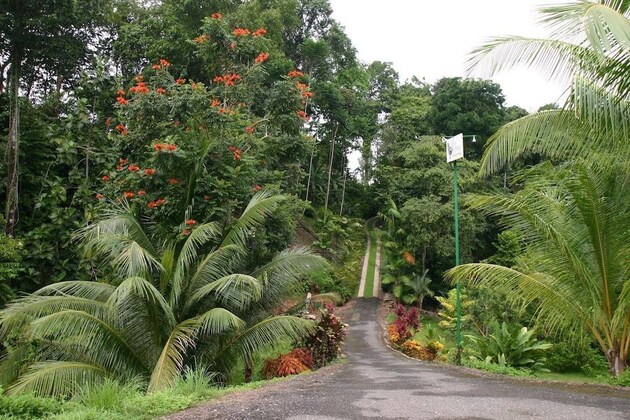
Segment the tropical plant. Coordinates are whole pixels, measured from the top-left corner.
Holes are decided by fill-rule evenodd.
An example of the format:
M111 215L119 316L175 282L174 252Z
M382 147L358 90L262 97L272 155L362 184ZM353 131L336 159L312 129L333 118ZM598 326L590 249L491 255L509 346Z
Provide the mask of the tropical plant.
M533 331L529 331L527 327L517 327L513 329L508 328L507 324L503 322L500 329L494 334L484 337L466 336L476 344L482 359L490 363L496 363L502 366L528 368L537 371L548 371L544 367L544 363L547 359L542 356L541 352L551 347L550 343L540 343L533 335Z
M422 304L425 296L434 296L433 291L428 287L432 280L427 276L428 270L427 268L422 275L415 273L411 276L407 276L403 277L404 288L400 297L397 296L404 304L411 305L415 304L418 308L422 309Z
M174 383L193 355L199 356L200 363L226 374L237 359L251 361L254 352L282 338L299 339L315 329L313 321L291 316L268 316L286 294L299 289L299 276L325 264L322 258L303 248L286 249L262 266L248 268L247 240L285 197L262 191L255 195L239 217L225 229L215 222L200 224L191 219L184 221L189 230L169 241L160 234L160 226L145 225L135 217L133 209L123 203L106 212L103 219L84 228L79 236L86 242L86 255L92 258L104 257L112 270L109 282L68 281L50 285L13 303L0 313L0 338L5 339L11 332L22 331L25 346L33 341L37 343L36 355L26 371L21 371L10 356L0 368L0 373L17 369L17 379L8 390L12 393L27 391L48 395L69 395L82 383L96 383L107 377L123 380L139 376L148 382L148 391L156 391Z
M546 163L529 171L524 176L531 180L522 190L512 195L499 193L471 198L471 206L490 216L499 216L503 224L517 229L526 246L513 268L483 263L461 265L447 272L447 278L473 285L485 284L534 307L538 319L551 332L583 333L598 343L607 358L612 376L617 376L626 369L630 346L630 268L627 263L630 257L630 231L626 228L630 213L630 202L627 198L630 177L627 163L616 165L606 172L593 163L577 162L556 168Z
M304 339L303 346L311 352L315 366L321 367L326 365L341 355L342 346L346 336L348 325L342 322L340 318L334 315L334 306L331 304L326 304L324 309L320 309L320 318L314 332Z
M542 22L554 30L550 39L534 39L513 36L497 38L473 52L468 69L487 76L520 65L537 68L550 78L570 83L567 102L564 108L541 111L521 118L502 127L488 141L482 161L482 172L489 173L498 171L524 154L535 153L558 159L590 156L596 150L607 161L625 162L630 155L629 139L630 135L630 109L628 102L630 91L630 4L624 1L610 0L589 1L581 0L560 5L541 8Z

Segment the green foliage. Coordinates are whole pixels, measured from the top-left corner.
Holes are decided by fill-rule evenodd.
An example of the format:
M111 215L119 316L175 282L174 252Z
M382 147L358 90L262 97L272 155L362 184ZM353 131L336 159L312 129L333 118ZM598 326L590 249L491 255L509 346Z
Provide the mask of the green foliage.
M554 168L544 164L525 173L529 183L516 194L499 194L476 197L474 205L485 214L499 216L503 224L518 229L519 235L527 240L524 252L519 256L514 269L490 264L466 264L449 271L449 277L472 285L485 284L504 293L511 298L531 305L546 331L561 331L574 335L587 334L591 340L596 341L608 359L612 373L617 374L623 372L630 348L626 326L630 305L630 296L625 263L629 254L630 231L618 228L626 223L629 212L626 194L628 179L627 163L615 169L601 167L596 162L577 162Z
M574 372L581 371L590 376L603 373L607 371L607 362L605 358L597 349L592 347L586 340L581 340L573 342L566 340L556 340L551 347L546 353L547 360L545 364L552 372Z
M440 318L439 326L442 328L452 330L456 328L456 302L457 296L456 289L450 289L445 297L439 296L435 299L440 303L441 307L438 311ZM461 303L462 313L461 320L463 328L466 328L471 319L469 308L476 303L468 298L468 294L465 289L461 289Z
M14 297L14 290L11 286L11 282L15 279L22 270L21 262L24 254L22 241L17 239L10 238L0 233L0 307L10 300ZM0 222L2 221L0 217Z
M25 394L18 396L8 396L4 395L2 387L0 387L0 416L5 416L23 419L40 418L54 414L62 411L62 404L58 400L51 398L45 398L37 397L31 394Z
M303 346L311 352L315 366L320 367L325 366L341 355L341 351L347 332L347 324L342 323L340 318L333 314L334 307L329 304L326 307L320 310L319 319L316 330L311 335L304 339Z
M467 359L462 359L462 365L469 367L484 370L491 373L520 377L529 377L533 374L531 370L524 368L518 368L489 362L472 358Z
M626 387L630 387L630 370L626 370L626 371L615 378L611 378L611 383L614 385Z
M536 371L547 371L544 366L546 358L542 356L542 351L548 349L553 346L548 343L540 343L533 335L533 331L528 331L527 327L516 327L511 330L504 321L498 330L486 337L481 337L467 336L476 345L481 358L487 362L509 367L524 367Z

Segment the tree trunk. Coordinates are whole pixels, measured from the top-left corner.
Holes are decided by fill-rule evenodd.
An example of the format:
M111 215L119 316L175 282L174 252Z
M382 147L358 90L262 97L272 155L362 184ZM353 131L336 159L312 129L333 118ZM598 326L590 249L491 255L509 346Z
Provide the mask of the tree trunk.
M339 124L337 123L334 130L331 141L331 147L329 161L328 175L326 195L325 202L325 210L329 209L328 208L330 188L331 179L332 173L332 169L334 157L334 150L335 140Z
M627 367L626 360L621 355L619 343L615 343L612 349L608 350L606 355L609 365L610 374L615 377L617 377L625 371Z
M248 383L252 381L253 372L253 368L251 359L248 357L245 358L245 362L244 379L245 383Z
M6 198L5 216L6 222L5 231L7 236L14 237L15 229L18 218L18 192L19 162L18 158L19 148L19 127L20 119L19 96L21 65L21 55L18 51L14 51L10 72L10 95L9 124L9 131L7 145L7 165Z
M344 155L344 164L342 165L343 171L343 180L342 197L340 209L340 216L343 216L343 214L345 199L346 184L347 178L347 167L345 157Z
M309 196L311 180L312 174L313 160L315 152L315 148L316 144L313 144L313 145L310 158L309 166L309 170L307 184L306 194L305 201L309 201Z

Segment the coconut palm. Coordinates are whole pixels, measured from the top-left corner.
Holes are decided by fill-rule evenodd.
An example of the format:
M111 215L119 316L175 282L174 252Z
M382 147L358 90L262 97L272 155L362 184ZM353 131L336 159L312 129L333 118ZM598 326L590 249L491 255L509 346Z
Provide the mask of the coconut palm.
M626 370L630 347L630 267L627 263L630 259L630 200L626 199L630 183L630 168L627 162L618 164L608 171L597 168L597 160L587 163L582 161L555 168L546 164L529 171L524 177L529 181L525 188L513 195L501 194L471 196L471 205L490 216L499 216L504 225L517 230L527 246L513 268L481 263L462 265L448 271L447 278L474 285L482 283L505 293L516 300L520 299L535 307L539 322L551 332L579 333L586 334L599 344L609 363L611 374L616 376Z
M589 1L580 0L563 5L541 8L542 22L553 30L551 39L535 39L519 37L505 37L497 38L473 52L469 65L469 73L486 76L521 65L540 69L549 79L555 79L567 84L568 99L563 109L545 111L532 114L507 124L488 140L482 162L482 172L489 173L496 172L526 153L538 153L560 160L578 156L585 157L594 153L607 161L626 161L630 156L628 141L630 137L630 110L628 106L630 93L630 2L614 0Z
M254 196L240 217L225 230L213 222L192 226L175 240L163 240L161 235L151 235L152 226L139 220L128 206L122 205L109 210L103 219L85 228L78 236L86 243L86 254L91 258L104 257L113 273L110 282L67 281L48 286L11 304L0 313L0 341L21 330L24 342L37 342L37 349L25 372L19 370L22 349L17 348L0 367L0 380L11 383L10 392L31 391L41 395L67 395L73 393L78 385L101 380L106 377L121 379L140 376L148 381L148 391L158 390L174 382L186 364L196 355L213 364L214 370L227 372L237 359L249 360L254 352L283 338L299 339L315 327L311 321L291 316L269 316L271 310L289 293L296 290L300 276L325 264L323 259L304 248L286 249L266 264L246 272L241 271L247 266L247 239L284 198L262 191Z

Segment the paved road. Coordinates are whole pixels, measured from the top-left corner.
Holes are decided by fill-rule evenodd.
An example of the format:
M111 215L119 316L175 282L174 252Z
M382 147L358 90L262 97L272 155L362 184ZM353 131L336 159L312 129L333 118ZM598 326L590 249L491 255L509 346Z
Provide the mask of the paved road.
M630 419L630 391L610 389L524 382L507 378L485 377L470 373L465 369L410 360L384 346L376 316L378 304L377 299L359 299L345 315L351 329L346 344L347 362L329 367L312 374L304 375L257 390L238 393L175 415L170 419L292 419L299 420L322 419L363 419L367 418L404 419Z

